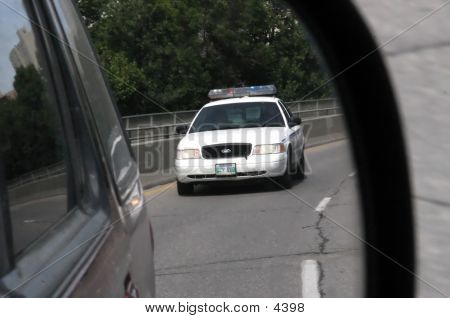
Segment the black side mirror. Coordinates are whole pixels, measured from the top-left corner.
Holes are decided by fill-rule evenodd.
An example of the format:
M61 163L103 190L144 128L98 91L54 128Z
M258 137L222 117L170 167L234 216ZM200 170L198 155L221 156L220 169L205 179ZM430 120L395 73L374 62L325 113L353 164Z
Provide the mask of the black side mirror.
M302 123L302 121L300 117L293 117L291 121L289 123L289 127L293 127L299 125L303 124Z
M409 178L409 166L401 122L394 92L389 74L385 66L385 62L374 38L354 4L350 1L328 1L325 7L322 1L297 1L289 0L290 4L299 17L303 18L323 56L333 80L335 90L340 99L353 150L353 158L357 168L364 228L364 241L367 245L365 252L365 279L366 297L414 297L417 280L414 275L416 264L415 226L414 221ZM383 118L383 133L380 135L379 122L373 119ZM371 85L360 85L370 73ZM379 148L390 156L379 155ZM345 42L340 34L346 34ZM391 242L395 236L395 245ZM366 52L372 52L369 57Z
M182 124L175 127L175 129L176 133L179 134L186 134L189 128L189 124Z

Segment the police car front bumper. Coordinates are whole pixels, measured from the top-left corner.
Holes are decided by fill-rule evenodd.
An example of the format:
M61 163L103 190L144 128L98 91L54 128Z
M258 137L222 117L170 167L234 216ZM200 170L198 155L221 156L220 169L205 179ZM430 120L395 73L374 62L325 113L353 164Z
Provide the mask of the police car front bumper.
M185 183L200 183L214 181L232 181L261 178L274 177L283 175L286 169L287 158L286 153L281 153L277 154L257 155L252 155L246 158L230 158L208 159L179 159L175 160L175 169L178 182ZM232 175L216 175L216 165L222 164L235 164L236 169L236 173Z

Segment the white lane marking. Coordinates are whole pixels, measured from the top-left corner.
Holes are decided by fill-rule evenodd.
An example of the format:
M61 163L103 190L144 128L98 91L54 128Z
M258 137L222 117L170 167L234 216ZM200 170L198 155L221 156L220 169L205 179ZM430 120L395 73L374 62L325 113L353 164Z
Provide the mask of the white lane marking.
M321 297L319 289L319 280L320 278L318 261L314 260L304 260L301 264L301 271L302 289L302 293L301 297L306 298L319 298Z
M320 213L324 211L327 205L331 199L331 197L326 197L322 199L319 203L315 209L316 212Z

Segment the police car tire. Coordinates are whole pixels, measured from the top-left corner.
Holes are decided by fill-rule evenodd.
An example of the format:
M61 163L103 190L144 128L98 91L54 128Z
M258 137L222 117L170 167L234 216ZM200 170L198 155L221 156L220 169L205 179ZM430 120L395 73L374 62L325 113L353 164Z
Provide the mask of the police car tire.
M301 158L300 159L298 165L296 176L298 179L302 180L306 177L305 172L305 159L304 150L302 150Z
M293 179L292 176L293 176L292 171L292 158L290 150L288 152L287 160L287 164L285 172L282 176L277 179L277 180L280 185L282 189L288 189L292 188Z
M191 183L182 183L178 181L177 182L177 190L178 194L182 196L187 195L192 195L194 192L194 185Z

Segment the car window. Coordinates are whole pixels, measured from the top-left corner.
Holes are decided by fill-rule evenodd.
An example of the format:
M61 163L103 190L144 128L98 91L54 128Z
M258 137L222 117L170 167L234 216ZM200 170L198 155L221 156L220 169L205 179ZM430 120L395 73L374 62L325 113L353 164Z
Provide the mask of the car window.
M15 1L8 4L15 10L2 10L0 14L0 31L2 42L0 49L0 160L3 164L4 180L0 180L6 184L12 230L13 252L17 255L44 233L68 212L65 142L58 109L52 93L51 81L42 49L38 44L32 26L24 16L28 16L21 2Z
M284 126L283 118L275 102L249 102L247 103L233 103L206 107L202 109L192 125L191 132L197 132L222 129L226 129L245 128L269 126L280 127Z
M102 143L107 162L112 172L121 199L124 200L134 185L137 180L137 165L133 159L133 155L130 147L124 135L120 120L118 118L118 111L112 107L105 107L105 105L115 105L98 62L96 56L92 50L90 41L86 33L78 31L85 28L80 20L73 3L64 1L59 1L55 3L55 7L62 18L64 31L70 47L78 49L71 51L74 57L74 61L77 66L83 87L91 109L94 116L103 119L96 122L97 127Z

